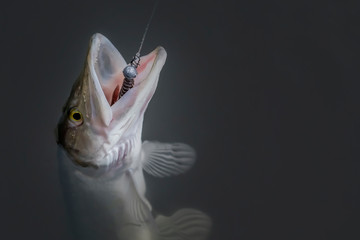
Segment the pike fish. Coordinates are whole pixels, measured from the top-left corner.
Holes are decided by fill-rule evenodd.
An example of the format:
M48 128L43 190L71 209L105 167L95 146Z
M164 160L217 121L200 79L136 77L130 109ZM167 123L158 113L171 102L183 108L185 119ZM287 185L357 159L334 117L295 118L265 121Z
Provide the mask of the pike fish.
M199 240L207 238L211 224L210 218L205 214L195 209L180 209L170 216L154 215L150 204L145 195L146 187L143 170L154 177L165 177L177 175L185 172L191 168L195 160L195 151L185 143L165 143L141 140L144 114L157 86L160 72L165 62L167 54L163 47L159 47L141 59L134 85L125 95L119 98L119 93L124 80L122 71L127 64L122 56L109 40L98 32L91 38L84 67L74 84L69 97L63 108L62 114L57 127L58 154L60 179L68 212L69 226L75 240Z

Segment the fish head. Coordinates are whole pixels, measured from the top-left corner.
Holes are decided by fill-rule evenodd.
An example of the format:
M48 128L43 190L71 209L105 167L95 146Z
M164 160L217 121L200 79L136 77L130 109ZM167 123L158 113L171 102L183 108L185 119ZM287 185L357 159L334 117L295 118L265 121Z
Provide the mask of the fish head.
M121 54L105 36L98 33L92 36L83 70L74 84L69 97L63 109L63 113L57 128L57 143L62 147L73 162L80 166L85 167L91 166L97 168L110 165L123 166L134 147L133 143L137 138L140 142L144 112L156 89L160 72L166 60L166 52L162 47L158 47L147 55L140 58L140 64L137 69L138 74L134 80L134 86L119 99L119 94L124 81L123 69L128 66Z

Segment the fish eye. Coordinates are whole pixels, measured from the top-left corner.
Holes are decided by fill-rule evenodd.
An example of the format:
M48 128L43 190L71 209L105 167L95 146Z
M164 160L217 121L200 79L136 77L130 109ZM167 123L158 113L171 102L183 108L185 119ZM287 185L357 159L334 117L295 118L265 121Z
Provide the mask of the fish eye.
M69 118L74 124L79 125L83 122L83 118L81 113L78 109L74 108L72 108L71 110L70 108L69 114Z

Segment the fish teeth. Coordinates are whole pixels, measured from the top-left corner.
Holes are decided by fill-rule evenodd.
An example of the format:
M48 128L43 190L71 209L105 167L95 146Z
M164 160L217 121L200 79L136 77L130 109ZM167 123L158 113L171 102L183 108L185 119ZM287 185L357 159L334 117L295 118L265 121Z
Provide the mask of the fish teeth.
M114 148L110 151L109 151L105 158L105 160L107 167L112 167L114 161L118 155L118 148Z
M129 142L130 147L130 151L132 151L135 145L135 138L131 138Z
M129 153L129 143L127 140L125 143L125 148L124 153L125 151L125 157L127 157Z
M133 137L132 137L128 139L127 140L120 143L115 147L112 148L105 157L104 161L107 167L107 169L119 167L124 164L126 163L127 158L131 153L135 145L135 140L137 140Z
M118 159L121 160L123 159L124 155L124 145L122 144L120 144L119 151Z

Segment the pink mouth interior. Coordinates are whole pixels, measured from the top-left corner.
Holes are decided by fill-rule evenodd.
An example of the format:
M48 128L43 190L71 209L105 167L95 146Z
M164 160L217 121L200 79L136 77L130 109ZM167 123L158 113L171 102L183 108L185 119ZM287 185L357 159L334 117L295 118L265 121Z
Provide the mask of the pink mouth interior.
M110 106L114 105L119 99L120 91L124 81L124 76L122 72L123 69L118 69L117 73L113 74L112 75L109 79L103 80L99 78L102 89L108 102ZM153 52L143 57L141 57L140 64L137 69L138 74L136 78L134 80L134 86L136 86L140 83L146 78L150 71L156 56L156 53Z
M103 82L100 82L102 87L102 89L109 104L111 107L118 99L119 101L119 96L122 84L123 84L124 78L122 72L114 76L114 78L110 80L108 84L105 85Z

